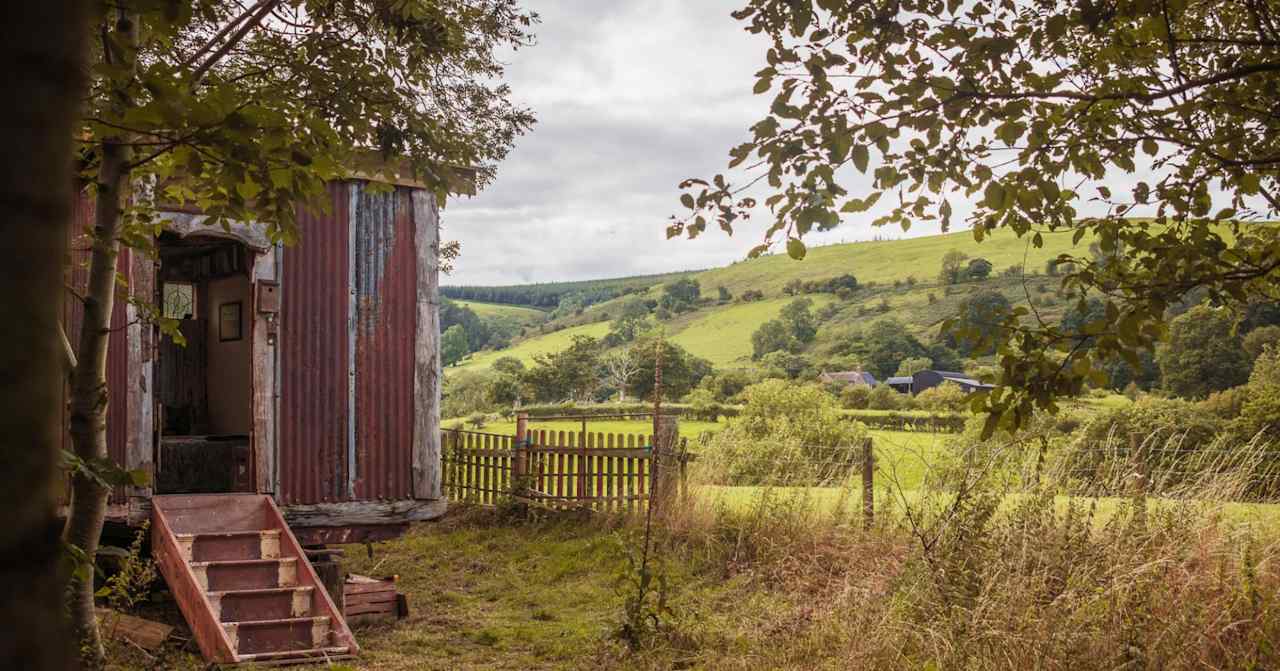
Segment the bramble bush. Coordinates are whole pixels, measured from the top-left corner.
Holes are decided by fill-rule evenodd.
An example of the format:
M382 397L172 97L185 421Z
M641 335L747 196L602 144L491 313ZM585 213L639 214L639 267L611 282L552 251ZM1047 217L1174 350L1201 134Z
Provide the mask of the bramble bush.
M813 484L842 478L850 467L862 457L859 448L866 434L864 425L843 418L837 398L812 384L801 385L773 379L748 387L743 393L746 402L737 417L729 420L726 428L709 438L698 462L703 479L714 484L750 485L773 484Z

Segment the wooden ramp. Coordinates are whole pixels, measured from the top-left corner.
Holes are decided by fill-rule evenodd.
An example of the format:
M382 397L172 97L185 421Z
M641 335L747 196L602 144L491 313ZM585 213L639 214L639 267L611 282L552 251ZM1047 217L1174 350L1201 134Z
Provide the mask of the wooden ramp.
M153 497L152 530L153 555L196 639L205 660L220 664L313 662L354 656L359 649L348 627L270 496L255 494L197 494Z

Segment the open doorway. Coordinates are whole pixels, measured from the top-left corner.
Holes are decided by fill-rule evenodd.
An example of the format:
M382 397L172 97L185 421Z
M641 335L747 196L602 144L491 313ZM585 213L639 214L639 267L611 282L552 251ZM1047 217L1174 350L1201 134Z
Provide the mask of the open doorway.
M177 320L184 345L168 335L159 335L156 374L156 417L159 434L155 485L157 493L208 493L253 491L251 446L252 412L252 251L238 241L206 236L180 237L166 233L159 241L158 299L165 318Z

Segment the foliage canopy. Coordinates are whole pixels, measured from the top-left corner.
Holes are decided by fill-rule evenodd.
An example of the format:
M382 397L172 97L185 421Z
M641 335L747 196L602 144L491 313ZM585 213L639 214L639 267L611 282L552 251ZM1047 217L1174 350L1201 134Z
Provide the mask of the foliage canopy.
M1055 409L1057 397L1079 393L1087 380L1103 381L1103 363L1119 355L1137 369L1140 355L1164 335L1163 310L1188 291L1204 287L1212 298L1243 302L1253 295L1275 295L1280 243L1275 228L1250 222L1280 214L1280 119L1266 103L1280 86L1280 38L1269 4L1243 0L1184 0L1158 3L960 2L841 3L829 0L751 0L733 15L750 31L772 40L753 90L774 95L768 115L751 127L752 138L731 150L729 167L747 166L744 184L722 175L682 182L684 215L671 221L667 235L696 237L711 223L731 233L758 203L749 190L757 182L767 183L771 225L757 255L781 237L791 257L804 258L806 234L837 227L843 218L883 205L873 224L907 227L922 220L951 226L955 200L976 202L966 221L978 241L1003 228L1039 247L1044 231L1073 230L1077 241L1090 236L1106 263L1088 254L1063 257L1064 287L1082 298L1090 288L1105 292L1105 325L1089 335L1091 347L1024 309L1011 310L997 344L1004 386L985 397L989 418L985 431L1022 424L1036 407ZM1144 174L1117 187L1118 175ZM851 187L866 175L870 186Z

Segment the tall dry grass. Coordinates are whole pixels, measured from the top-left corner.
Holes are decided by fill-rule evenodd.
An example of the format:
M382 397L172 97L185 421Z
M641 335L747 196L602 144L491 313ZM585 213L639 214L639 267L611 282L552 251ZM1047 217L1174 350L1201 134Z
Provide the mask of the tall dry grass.
M1196 455L1176 451L1172 437L1094 446L1092 453L1066 453L1043 434L1031 433L981 444L961 441L916 491L890 486L878 494L875 524L865 529L860 515L860 461L840 457L795 469L791 463L801 451L789 449L754 489L727 491L722 458L706 458L690 473L693 494L665 512L660 551L724 586L714 591L691 589L673 600L673 629L681 634L667 651L660 640L642 666L676 665L715 668L1160 669L1280 669L1280 544L1273 527L1261 527L1232 518L1231 505L1261 497L1275 480L1271 448L1258 442ZM1141 448L1145 462L1128 453Z

